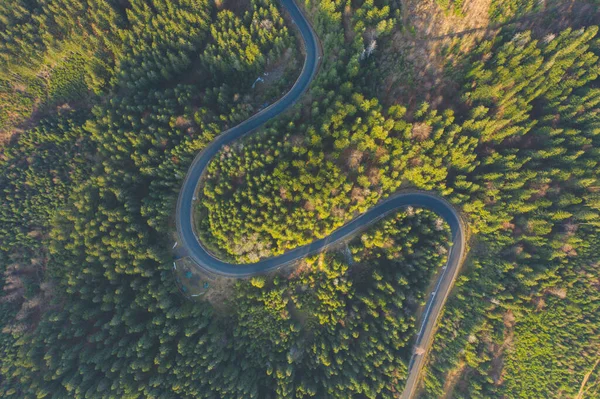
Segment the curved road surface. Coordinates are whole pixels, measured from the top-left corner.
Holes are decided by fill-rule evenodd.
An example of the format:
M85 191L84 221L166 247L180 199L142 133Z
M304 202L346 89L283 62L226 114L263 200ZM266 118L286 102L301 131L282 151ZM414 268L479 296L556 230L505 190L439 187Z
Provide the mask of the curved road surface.
M424 355L413 355L410 361L408 379L402 398L411 398L416 389L426 353L430 347L438 317L461 265L465 250L465 230L460 215L448 202L432 194L424 192L400 193L388 198L323 239L317 240L308 245L296 248L278 256L262 260L253 264L231 264L217 259L205 250L194 233L193 220L193 210L197 186L203 172L214 155L225 145L251 132L293 105L305 91L317 72L320 56L317 38L312 28L293 0L281 0L301 34L304 44L306 56L303 68L299 77L290 91L277 102L233 128L222 133L202 151L196 156L188 171L178 198L176 213L176 223L179 241L188 254L202 268L219 275L237 278L241 278L272 271L286 264L323 250L332 244L350 236L360 229L390 212L409 205L430 209L446 220L451 230L453 244L448 256L448 261L441 272L434 291L428 301L415 345L426 350Z

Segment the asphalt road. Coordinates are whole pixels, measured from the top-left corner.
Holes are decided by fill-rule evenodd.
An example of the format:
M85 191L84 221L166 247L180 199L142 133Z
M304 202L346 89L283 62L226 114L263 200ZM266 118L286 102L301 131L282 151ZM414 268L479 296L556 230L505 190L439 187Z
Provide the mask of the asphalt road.
M240 124L222 133L202 151L196 156L188 171L178 198L176 213L176 225L180 244L187 253L202 268L216 274L236 278L243 278L272 271L284 265L321 251L379 219L386 214L403 207L412 206L430 209L446 220L450 227L453 243L448 256L448 262L441 273L434 292L427 302L426 308L415 345L429 350L437 320L460 267L465 253L465 230L459 214L449 203L433 194L425 192L400 193L382 201L366 212L324 238L286 252L282 255L262 260L253 264L231 264L217 259L204 249L194 232L193 221L194 195L201 176L210 161L223 146L253 131L271 119L277 116L294 104L306 90L317 72L320 56L317 36L304 16L292 0L280 0L296 25L303 39L306 57L301 73L291 90L278 101ZM410 361L408 380L402 398L411 398L417 386L425 355L413 355Z

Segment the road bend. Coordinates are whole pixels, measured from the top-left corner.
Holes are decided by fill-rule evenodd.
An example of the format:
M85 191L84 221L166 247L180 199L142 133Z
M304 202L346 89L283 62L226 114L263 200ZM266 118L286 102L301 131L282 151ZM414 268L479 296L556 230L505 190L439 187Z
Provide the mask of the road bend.
M238 125L222 133L217 137L195 157L188 171L179 194L176 211L176 226L180 244L187 253L200 267L218 275L234 278L244 278L273 271L282 266L319 252L359 231L388 213L409 206L425 208L435 212L447 222L451 230L452 244L446 265L439 275L434 292L428 299L416 341L415 348L422 348L413 354L409 362L407 382L401 398L407 399L413 397L418 385L427 353L430 349L439 316L460 268L466 250L465 235L465 228L460 215L455 208L442 198L430 192L411 192L395 194L380 202L369 210L333 232L327 237L288 251L281 255L265 259L253 264L236 264L225 262L213 256L203 247L194 231L193 212L196 191L202 175L210 161L222 147L254 131L295 104L309 86L316 74L319 65L320 51L318 39L312 27L293 0L280 0L292 19L301 35L306 55L301 73L290 90L276 102Z

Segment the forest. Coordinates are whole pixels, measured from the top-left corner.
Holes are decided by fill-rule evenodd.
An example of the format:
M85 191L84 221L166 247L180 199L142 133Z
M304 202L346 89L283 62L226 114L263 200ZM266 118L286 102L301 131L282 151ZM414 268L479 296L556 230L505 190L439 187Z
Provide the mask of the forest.
M445 263L450 243L449 227L433 212L413 207L394 212L346 242L278 273L236 281L224 301L192 300L179 293L172 270L173 218L179 187L194 156L223 131L248 118L292 86L303 60L299 37L281 4L272 0L17 0L0 4L0 270L4 278L0 302L0 396L8 398L396 398L402 393L419 318L434 276ZM323 53L319 73L299 103L255 133L225 148L213 159L203 180L195 218L202 243L223 259L249 264L325 236L388 196L403 190L430 190L449 200L468 220L470 253L442 314L419 393L421 398L594 398L600 395L600 65L599 4L581 1L566 11L558 2L491 0L484 18L494 28L479 35L450 37L425 56L434 67L421 68L424 45L421 9L412 1L372 0L308 0L300 4L320 37ZM452 22L468 20L474 0L429 0L424 3Z

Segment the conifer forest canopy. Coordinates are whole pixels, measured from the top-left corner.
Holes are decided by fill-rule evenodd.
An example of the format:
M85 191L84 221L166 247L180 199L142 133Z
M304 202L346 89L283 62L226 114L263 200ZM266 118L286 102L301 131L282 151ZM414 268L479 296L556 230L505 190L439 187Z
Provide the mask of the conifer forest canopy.
M600 0L305 0L296 2L319 39L318 70L306 91L291 106L256 130L221 147L202 174L193 203L193 227L203 248L220 260L243 267L325 238L386 200L407 193L426 192L448 203L464 223L467 252L444 307L435 316L433 341L421 347L417 342L430 300L455 248L452 227L444 216L418 204L393 210L330 247L268 273L235 279L216 275L195 264L178 241L175 217L180 189L195 157L227 131L273 105L293 88L308 55L298 25L282 0L0 0L0 375L0 398L229 399L352 399L399 398L410 379L413 355L424 356L413 398L600 398L600 31Z

